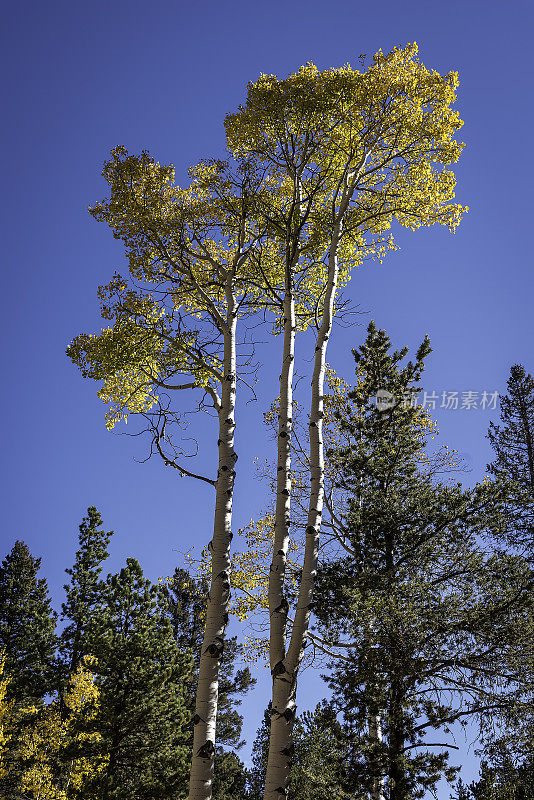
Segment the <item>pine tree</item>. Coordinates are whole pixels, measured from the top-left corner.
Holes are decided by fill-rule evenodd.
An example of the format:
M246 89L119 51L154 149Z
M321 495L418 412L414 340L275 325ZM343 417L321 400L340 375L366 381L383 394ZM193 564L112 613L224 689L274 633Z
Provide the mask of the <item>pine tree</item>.
M508 393L500 398L500 424L491 423L488 432L488 437L496 456L487 468L490 474L501 476L511 482L513 489L507 503L507 514L509 523L506 529L506 544L525 556L533 568L534 562L534 378L527 373L522 365L516 364L511 367L509 379L507 385ZM534 743L534 718L532 712L532 698L534 694L534 653L532 643L528 651L531 657L521 664L522 672L526 668L531 685L530 697L527 701L527 720L521 713L505 720L500 735L491 727L484 743L483 755L489 765L488 770L497 768L502 777L504 763L508 771L513 768L517 780L521 769L533 771L532 754Z
M237 668L236 662L241 658L243 649L235 637L229 637L226 641L221 660L221 667L219 687L217 742L218 750L222 746L239 749L243 743L241 738L243 719L238 710L244 695L256 684L256 679L252 678L249 667Z
M17 541L0 566L0 649L5 650L5 669L10 678L6 699L21 703L33 703L42 699L50 687L56 641L55 637L56 615L51 606L46 580L37 576L41 562L41 558L33 558L25 542Z
M336 712L324 702L317 705L313 711L306 711L297 719L295 727L295 747L292 766L290 790L293 800L330 800L333 796L339 800L352 800L354 794L350 791L346 791L345 763L349 755L343 742L341 727L336 718Z
M192 653L196 664L198 665L200 651L202 645L205 620L206 596L209 588L207 581L194 579L186 570L176 567L171 578L162 583L160 590L160 600L163 611L170 621L175 640L180 650L189 649Z
M192 653L197 676L203 638L208 584L205 580L192 578L185 570L177 567L171 579L163 583L160 589L160 606L171 624L174 637L180 651ZM221 659L219 681L216 770L223 769L228 776L228 768L240 760L229 758L230 754L223 751L226 747L239 748L242 743L241 736L243 720L237 709L241 702L241 698L257 682L252 677L248 667L237 669L236 663L242 654L242 647L237 641L237 637L230 637L226 640ZM188 701L191 709L191 719L194 714L196 683L196 676L189 685Z
M327 704L323 703L317 705L313 712L305 711L295 722L290 785L289 789L292 800L330 800L331 796L342 800L352 798L353 794L347 794L343 788L344 772L344 761L347 755L340 737L341 729L335 714ZM271 705L269 704L257 733L252 752L252 767L248 775L248 792L249 800L261 800L264 790L269 744L271 721Z
M234 752L225 752L216 754L215 762L216 766L213 785L213 794L214 800L249 800L246 791L248 774L244 765L239 758Z
M190 753L190 713L187 702L188 684L192 678L192 659L178 650L170 624L157 605L158 590L145 579L137 561L129 558L125 567L118 574L107 576L102 603L96 611L91 634L91 650L96 660L94 668L100 693L100 708L95 723L103 739L102 746L109 759L106 770L92 789L101 800L131 800L135 798L169 800L186 792Z
M392 352L389 338L371 322L365 344L354 352L359 382L338 411L341 440L328 451L334 484L331 493L331 533L335 544L320 570L314 608L324 649L337 654L328 682L336 698L335 709L343 713L343 727L350 756L347 760L347 789L390 800L409 800L432 790L443 774L451 781L456 773L448 764L447 730L453 722L500 713L524 696L525 685L518 686L517 664L510 659L532 643L531 608L531 573L524 559L501 552L487 553L479 543L481 535L500 533L504 525L508 487L502 479L465 489L458 483L446 482L438 477L447 461L442 454L433 457L425 450L432 427L427 413L407 400L416 392L430 346L427 338L419 348L415 362L400 367L408 349ZM442 736L428 740L431 731L442 731Z
M490 474L497 475L501 474L514 483L516 490L508 505L508 512L512 523L509 530L511 544L522 549L530 558L534 560L534 380L521 365L513 365L511 369L508 384L508 394L500 397L500 425L491 423L488 432L488 437L495 453L495 459L487 468Z
M272 705L270 700L269 705L265 711L254 741L251 754L252 766L249 772L248 781L248 789L250 800L261 800L264 790L267 765L269 743L271 724L271 711Z
M66 593L66 600L62 605L62 620L67 623L60 636L60 648L66 674L75 672L83 657L91 652L88 633L95 609L102 600L103 583L100 577L102 570L102 563L108 556L108 545L113 532L103 532L101 516L95 507L90 506L79 527L78 548L74 566L65 571L70 577L70 583L64 586Z
M3 654L4 676L8 680L3 683L3 702L6 721L5 732L9 730L4 743L2 775L0 779L0 795L11 799L10 792L20 779L23 767L20 750L23 733L20 711L26 707L41 707L45 696L52 687L54 665L56 616L51 607L46 580L37 577L41 560L32 556L26 544L18 540L0 566L0 650Z
M530 763L519 766L515 765L509 761L502 763L498 766L490 765L484 760L481 764L479 778L466 787L460 780L456 792L456 800L534 800L534 765L531 758Z

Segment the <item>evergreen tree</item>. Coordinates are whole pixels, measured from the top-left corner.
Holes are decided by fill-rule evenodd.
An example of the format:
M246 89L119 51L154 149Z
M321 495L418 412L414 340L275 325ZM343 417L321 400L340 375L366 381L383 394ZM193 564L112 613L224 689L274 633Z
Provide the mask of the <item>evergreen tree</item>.
M247 782L248 774L246 769L237 755L233 752L220 752L216 754L215 763L215 771L213 783L213 794L214 800L248 800L247 789Z
M340 440L329 451L331 473L334 477L330 503L334 546L321 567L314 610L325 650L337 653L328 682L335 696L334 710L342 712L347 758L345 788L355 794L368 792L375 799L411 800L433 790L443 774L452 781L456 771L448 765L449 748L446 733L453 722L506 710L525 694L511 657L533 642L530 620L532 578L527 564L518 556L484 550L481 537L501 531L506 524L505 503L509 489L502 479L469 489L437 478L447 462L442 453L432 458L425 449L432 424L422 409L406 401L416 391L430 347L428 338L420 345L415 362L400 367L408 349L392 352L389 338L371 323L365 344L354 353L359 383L338 409ZM446 734L429 740L428 733L439 730Z
M196 580L184 569L176 567L173 576L161 585L160 592L162 607L171 624L175 640L180 650L190 649L197 665L202 644L205 619L206 595L208 589L207 581Z
M502 476L511 483L513 490L507 502L507 513L509 520L506 532L507 544L524 555L534 568L534 378L527 373L522 365L516 364L511 367L509 379L507 385L508 393L500 398L500 424L491 423L488 432L488 437L496 456L487 468L490 474ZM488 765L487 770L496 769L498 775L515 770L515 777L519 780L519 772L524 768L533 772L532 755L534 747L534 722L532 699L534 695L534 647L532 643L521 663L522 672L526 672L532 688L525 706L527 714L508 715L500 732L493 727L489 728L482 753Z
M137 561L130 558L120 573L107 577L102 603L96 610L91 636L91 650L96 659L94 668L100 693L100 707L95 723L103 739L102 747L109 758L106 770L92 789L101 800L132 800L136 798L170 800L186 791L190 751L189 737L190 717L187 700L189 683L192 679L192 660L178 649L170 624L157 605L158 590L145 579Z
M318 705L313 712L306 711L295 721L290 784L289 790L292 800L330 800L331 796L342 800L352 798L352 794L347 794L343 788L344 762L347 756L341 737L341 728L332 709L323 703ZM269 704L257 733L252 752L252 767L248 775L248 800L261 800L264 791L271 723L271 705Z
M354 794L346 789L345 763L349 755L343 742L341 727L336 718L336 713L325 703L317 705L313 712L306 711L297 719L295 727L295 747L291 772L290 796L296 800L330 800L333 796L339 800L352 800Z
M511 520L509 540L511 544L522 549L530 558L534 560L534 380L530 374L526 374L522 365L513 365L511 369L508 384L508 394L500 397L500 412L501 422L498 426L491 422L488 432L488 437L495 453L495 459L487 468L491 475L503 475L514 484L515 492L508 502L508 512Z
M103 582L100 577L102 570L102 563L108 556L108 545L113 532L103 532L101 514L93 506L88 508L87 513L79 527L78 548L74 566L65 571L70 577L70 583L64 586L66 593L66 600L62 605L62 620L67 623L60 636L60 646L65 673L72 673L76 671L84 655L88 655L91 651L88 633L96 608L102 601Z
M172 578L164 583L160 590L160 604L171 624L175 641L182 652L190 651L193 656L196 676L198 670L203 639L208 588L207 581L193 578L183 569L176 568ZM222 754L221 746L237 748L241 745L242 718L237 709L241 702L241 698L257 682L252 677L248 667L237 669L236 664L242 653L242 647L237 641L237 637L231 637L226 639L220 665L218 703L217 748L216 762ZM196 686L196 679L190 682L189 698L192 717L194 713Z
M42 708L45 695L51 689L55 646L55 633L56 617L51 607L46 580L37 577L41 560L32 556L26 544L18 540L0 566L0 644L4 673L2 689L5 722L2 760L4 765L0 771L0 795L8 800L16 797L13 793L23 773L23 762L21 751L24 729L21 713L24 708Z
M256 737L253 744L251 757L252 763L248 778L248 789L250 800L260 800L263 796L267 763L270 733L271 703L269 700L269 704L264 713L262 721L257 731Z
M5 650L5 669L10 678L6 699L21 703L32 704L42 699L50 687L51 674L56 642L55 633L56 615L51 606L46 580L37 576L41 562L41 558L34 558L24 542L16 541L12 549L0 566L0 650Z
M479 779L466 786L460 781L457 787L456 800L534 800L534 764L531 758L530 763L517 766L508 760L498 766L490 765L484 760L481 765Z

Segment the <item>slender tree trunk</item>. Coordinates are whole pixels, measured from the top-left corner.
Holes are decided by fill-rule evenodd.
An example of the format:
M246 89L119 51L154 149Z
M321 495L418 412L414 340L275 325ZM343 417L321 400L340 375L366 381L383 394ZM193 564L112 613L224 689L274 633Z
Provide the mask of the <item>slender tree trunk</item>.
M382 728L380 710L378 703L371 701L368 716L368 724L369 736L374 745L375 749L370 758L370 769L372 778L370 800L384 800L384 770L382 762ZM361 515L363 506L362 478L360 474L359 483L360 491L359 506ZM367 688L369 695L376 698L378 695L377 690L375 685L371 684ZM367 635L370 641L372 635L372 623L367 629ZM360 443L361 441L361 431L360 433Z
M211 799L214 768L215 738L218 695L219 667L224 645L225 630L228 622L228 607L230 595L230 545L232 537L232 508L236 455L234 447L236 384L236 299L232 290L227 287L227 324L224 333L224 356L223 377L219 415L219 465L217 479L213 538L209 546L212 558L212 579L207 604L205 630L200 658L194 724L193 756L190 775L189 800L207 800Z
M406 771L404 765L404 748L405 742L403 708L403 692L400 682L394 679L391 688L391 699L389 713L389 725L390 729L389 740L389 794L390 800L408 800L406 781Z
M278 749L291 754L290 746L294 715L293 711L289 715L288 708L295 708L290 697L292 682L288 681L284 666L287 618L289 607L285 592L285 573L289 539L291 492L291 439L293 404L293 385L295 329L295 307L291 287L291 276L288 276L284 304L284 336L282 368L280 378L280 393L277 470L277 490L275 516L275 534L272 560L269 577L270 646L270 664L273 681L269 757ZM276 772L278 782L274 789L278 796L280 787L285 787L289 781L290 758L285 758L281 773Z
M371 792L371 800L384 800L384 778L381 767L381 758L374 756L371 761L371 766L373 774ZM381 718L379 710L376 707L371 709L368 718L368 726L370 739L374 742L377 748L377 754L382 742L382 737Z
M273 671L285 656L285 642L288 607L288 603L284 593L286 564L289 539L291 500L291 443L293 400L293 385L295 332L295 308L293 296L289 289L284 300L284 336L282 368L280 378L280 398L279 409L277 469L277 489L275 515L275 532L273 554L269 577L270 647L270 666Z
M304 653L308 630L318 558L319 536L321 526L324 492L324 458L322 433L323 425L323 395L327 345L332 328L333 312L338 276L338 251L342 223L338 221L335 226L329 253L329 265L321 325L319 329L315 353L310 414L310 461L311 477L310 498L307 522L304 561L297 605L290 643L286 657L272 665L273 675L273 689L271 733L265 787L264 800L280 800L287 796L293 752L293 728L296 711L296 693L298 672Z

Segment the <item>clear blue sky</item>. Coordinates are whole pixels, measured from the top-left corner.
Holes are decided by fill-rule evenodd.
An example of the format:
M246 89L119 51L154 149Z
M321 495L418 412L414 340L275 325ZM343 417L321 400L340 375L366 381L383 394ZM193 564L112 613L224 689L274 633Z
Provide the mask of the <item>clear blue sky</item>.
M460 71L459 109L465 122L461 135L467 146L457 167L459 200L472 208L455 237L440 229L401 234L402 249L381 266L369 264L353 276L349 294L363 312L362 323L373 317L399 345L417 346L427 332L434 348L424 384L435 391L503 391L511 363L520 362L534 371L531 316L533 287L530 239L532 228L532 6L531 2L387 0L377 3L308 0L257 2L98 0L91 2L3 2L2 7L2 229L2 461L3 515L2 558L18 536L43 558L43 571L58 602L66 568L72 561L78 524L88 505L95 504L115 534L109 567L115 570L129 554L138 558L151 579L169 573L192 544L205 544L211 536L211 489L179 480L158 463L138 464L145 452L141 441L107 433L94 386L84 381L63 353L74 334L100 328L95 288L124 264L119 243L86 213L87 206L105 195L101 166L111 148L122 143L132 151L148 148L161 162L174 162L180 182L188 167L203 157L222 154L224 145L223 117L243 99L246 83L265 71L283 76L310 60L322 68L356 62L360 54L418 41L422 62L441 71ZM235 511L236 528L257 513L265 487L254 478L253 456L268 456L272 444L261 427L261 413L277 393L269 378L278 374L272 349L259 403L243 407L238 444L240 473ZM479 480L491 455L484 436L493 411L436 410L442 441L464 453L473 470L467 481ZM360 343L363 327L336 331L328 361L350 379L350 348ZM259 695L246 702L248 736L254 731L269 697L265 681ZM314 704L319 678L308 675L303 679L300 706ZM217 434L206 430L209 464ZM308 358L311 352L308 340L300 354Z

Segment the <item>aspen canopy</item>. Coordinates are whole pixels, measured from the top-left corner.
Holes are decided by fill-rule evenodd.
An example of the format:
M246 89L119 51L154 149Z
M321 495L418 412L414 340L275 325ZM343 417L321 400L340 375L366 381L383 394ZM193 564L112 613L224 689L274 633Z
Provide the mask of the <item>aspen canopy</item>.
M66 351L85 376L102 383L98 395L107 405L108 428L134 415L141 419L152 451L180 475L200 480L214 488L214 524L210 548L212 570L199 671L189 800L207 800L212 796L219 670L229 613L232 510L237 464L234 442L238 429L238 398L252 367L251 350L243 345L265 320L272 318L274 334L281 334L280 383L270 394L279 400L274 538L268 592L270 615L270 662L273 679L272 713L264 800L275 800L287 796L296 705L297 678L306 643L315 582L324 499L323 403L327 348L351 269L370 258L381 259L396 247L391 231L394 222L410 230L439 223L454 232L466 208L454 201L455 175L448 167L457 161L464 146L454 138L462 123L453 108L459 78L454 71L443 75L422 65L415 44L376 53L369 68L358 71L349 65L321 71L310 62L283 80L268 74L249 84L245 104L226 117L227 160L206 159L190 170L191 183L184 189L175 184L173 166L160 164L147 152L132 156L122 146L115 149L103 170L110 196L90 210L96 219L106 222L124 246L128 269L98 290L107 327L99 333L78 335ZM309 487L302 572L289 638L286 566L291 521L293 390L297 334L313 328L316 338L309 402ZM216 412L218 455L210 475L197 473L185 466L179 432L188 403L184 394L201 410Z

